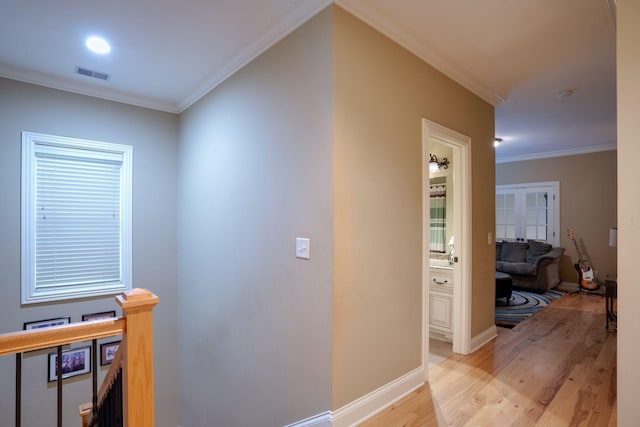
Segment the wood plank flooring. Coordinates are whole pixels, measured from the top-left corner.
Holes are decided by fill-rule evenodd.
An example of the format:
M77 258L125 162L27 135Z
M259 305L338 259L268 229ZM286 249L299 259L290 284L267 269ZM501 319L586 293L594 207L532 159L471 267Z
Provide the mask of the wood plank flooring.
M605 330L604 297L597 295L576 294L564 296L513 329L498 328L498 337L470 356L453 355L429 371L429 382L397 403L361 424L362 427L485 426L616 426L616 334Z

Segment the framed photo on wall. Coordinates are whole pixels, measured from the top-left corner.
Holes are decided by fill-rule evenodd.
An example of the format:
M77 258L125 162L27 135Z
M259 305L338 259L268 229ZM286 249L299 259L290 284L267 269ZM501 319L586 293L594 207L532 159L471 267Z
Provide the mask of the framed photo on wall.
M66 315L65 317L61 317L49 319L27 322L25 321L23 329L26 330L31 330L38 329L67 324L69 324L71 317Z
M101 320L111 318L116 318L116 313L114 309L113 311L99 312L98 313L84 314L82 316L82 321L88 321Z
M117 341L100 344L100 366L110 365L114 359L117 352L119 348L121 341L119 340Z
M62 379L84 374L91 372L91 346L67 350L62 352ZM51 382L57 381L58 377L57 372L57 353L49 353L48 362L48 381Z

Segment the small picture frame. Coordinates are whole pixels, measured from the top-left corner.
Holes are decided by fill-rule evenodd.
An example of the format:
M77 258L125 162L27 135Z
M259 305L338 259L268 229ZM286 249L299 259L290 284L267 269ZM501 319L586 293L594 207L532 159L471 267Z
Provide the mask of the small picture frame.
M23 326L24 330L31 330L45 328L67 324L69 324L71 317L66 315L65 317L61 317L28 322L25 322Z
M121 340L110 342L100 344L100 365L103 366L110 365L114 359L117 352L120 346Z
M116 314L115 309L111 311L102 312L87 314L83 314L82 317L82 321L90 321L101 320L111 318L115 318Z
M62 379L73 377L79 375L86 374L91 372L91 346L67 350L62 352ZM58 377L57 372L57 353L49 353L48 362L48 381L51 382L57 381Z

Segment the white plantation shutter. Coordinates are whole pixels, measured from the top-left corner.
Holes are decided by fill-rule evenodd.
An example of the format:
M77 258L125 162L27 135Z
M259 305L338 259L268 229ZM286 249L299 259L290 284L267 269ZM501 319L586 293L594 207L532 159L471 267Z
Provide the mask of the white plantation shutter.
M131 147L44 135L23 133L23 303L108 294L130 288L130 246Z

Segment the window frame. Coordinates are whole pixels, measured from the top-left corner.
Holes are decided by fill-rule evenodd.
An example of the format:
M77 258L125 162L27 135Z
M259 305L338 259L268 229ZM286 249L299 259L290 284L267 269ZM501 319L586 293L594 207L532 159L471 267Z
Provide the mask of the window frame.
M21 304L30 304L108 295L112 295L132 288L132 187L133 165L133 147L127 145L29 132L22 132L21 213ZM36 285L36 180L36 154L53 148L70 150L77 154L87 153L86 160L93 159L102 155L111 157L116 156L122 161L120 169L120 280L116 282L95 284L75 285L68 287L59 287L39 289ZM82 155L75 157L82 159Z
M560 185L559 181L550 181L548 182L536 182L516 184L508 184L496 185L496 196L500 193L513 193L515 196L515 220L516 236L526 240L526 222L525 218L526 212L524 205L526 194L538 191L547 191L550 197L549 202L550 206L548 211L549 217L547 222L548 232L548 237L545 241L555 246L559 246L560 236ZM496 214L495 229L496 241L503 240L516 240L499 236L497 224L498 217L497 212L497 202L494 210Z

